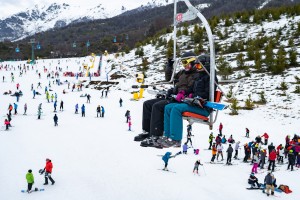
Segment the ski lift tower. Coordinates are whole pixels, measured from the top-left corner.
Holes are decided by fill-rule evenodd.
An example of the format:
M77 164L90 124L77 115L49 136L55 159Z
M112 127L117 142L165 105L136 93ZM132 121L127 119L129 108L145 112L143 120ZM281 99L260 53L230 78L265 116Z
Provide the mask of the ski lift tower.
M35 43L36 43L35 39L30 39L29 45L30 44L31 44L32 50L31 63L33 64L35 62L34 53Z
M210 53L210 101L214 102L215 84L215 53L214 38L210 27L208 22L204 16L191 4L189 0L174 0L174 31L173 35L174 39L174 52L173 57L175 62L176 58L176 24L180 22L188 21L196 19L197 17L200 19L204 26L208 36ZM187 5L188 9L189 10L185 13L178 13L177 15L177 2L180 2L178 1L182 1ZM211 112L210 117L209 124L211 128L213 125L213 112Z

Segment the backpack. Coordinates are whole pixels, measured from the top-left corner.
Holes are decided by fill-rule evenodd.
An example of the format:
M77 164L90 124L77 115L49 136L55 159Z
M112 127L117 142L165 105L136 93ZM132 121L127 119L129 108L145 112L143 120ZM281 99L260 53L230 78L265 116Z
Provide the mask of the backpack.
M285 185L280 185L278 188L287 194L292 193L292 192L289 188L289 186Z

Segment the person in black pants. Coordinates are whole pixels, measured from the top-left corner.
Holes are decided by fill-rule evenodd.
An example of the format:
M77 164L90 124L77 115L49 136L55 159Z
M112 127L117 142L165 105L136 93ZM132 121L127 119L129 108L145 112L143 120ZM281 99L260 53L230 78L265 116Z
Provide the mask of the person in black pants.
M228 165L232 165L231 162L232 155L233 151L233 149L230 143L229 146L226 152L227 152L227 160L226 164Z

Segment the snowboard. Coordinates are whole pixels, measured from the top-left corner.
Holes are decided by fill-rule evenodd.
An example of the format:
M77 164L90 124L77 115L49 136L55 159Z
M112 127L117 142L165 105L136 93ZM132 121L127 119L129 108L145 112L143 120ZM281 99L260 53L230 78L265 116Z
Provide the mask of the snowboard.
M30 191L30 193L34 192L43 191L46 189L40 188L41 189L36 188L35 189ZM21 190L22 193L27 193L27 190Z

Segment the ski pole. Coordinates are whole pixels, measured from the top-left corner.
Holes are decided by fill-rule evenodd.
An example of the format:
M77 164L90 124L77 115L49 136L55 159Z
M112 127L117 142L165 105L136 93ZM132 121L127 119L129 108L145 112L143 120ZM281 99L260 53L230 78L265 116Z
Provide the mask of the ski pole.
M205 176L206 176L206 174L205 170L204 165L202 165Z

